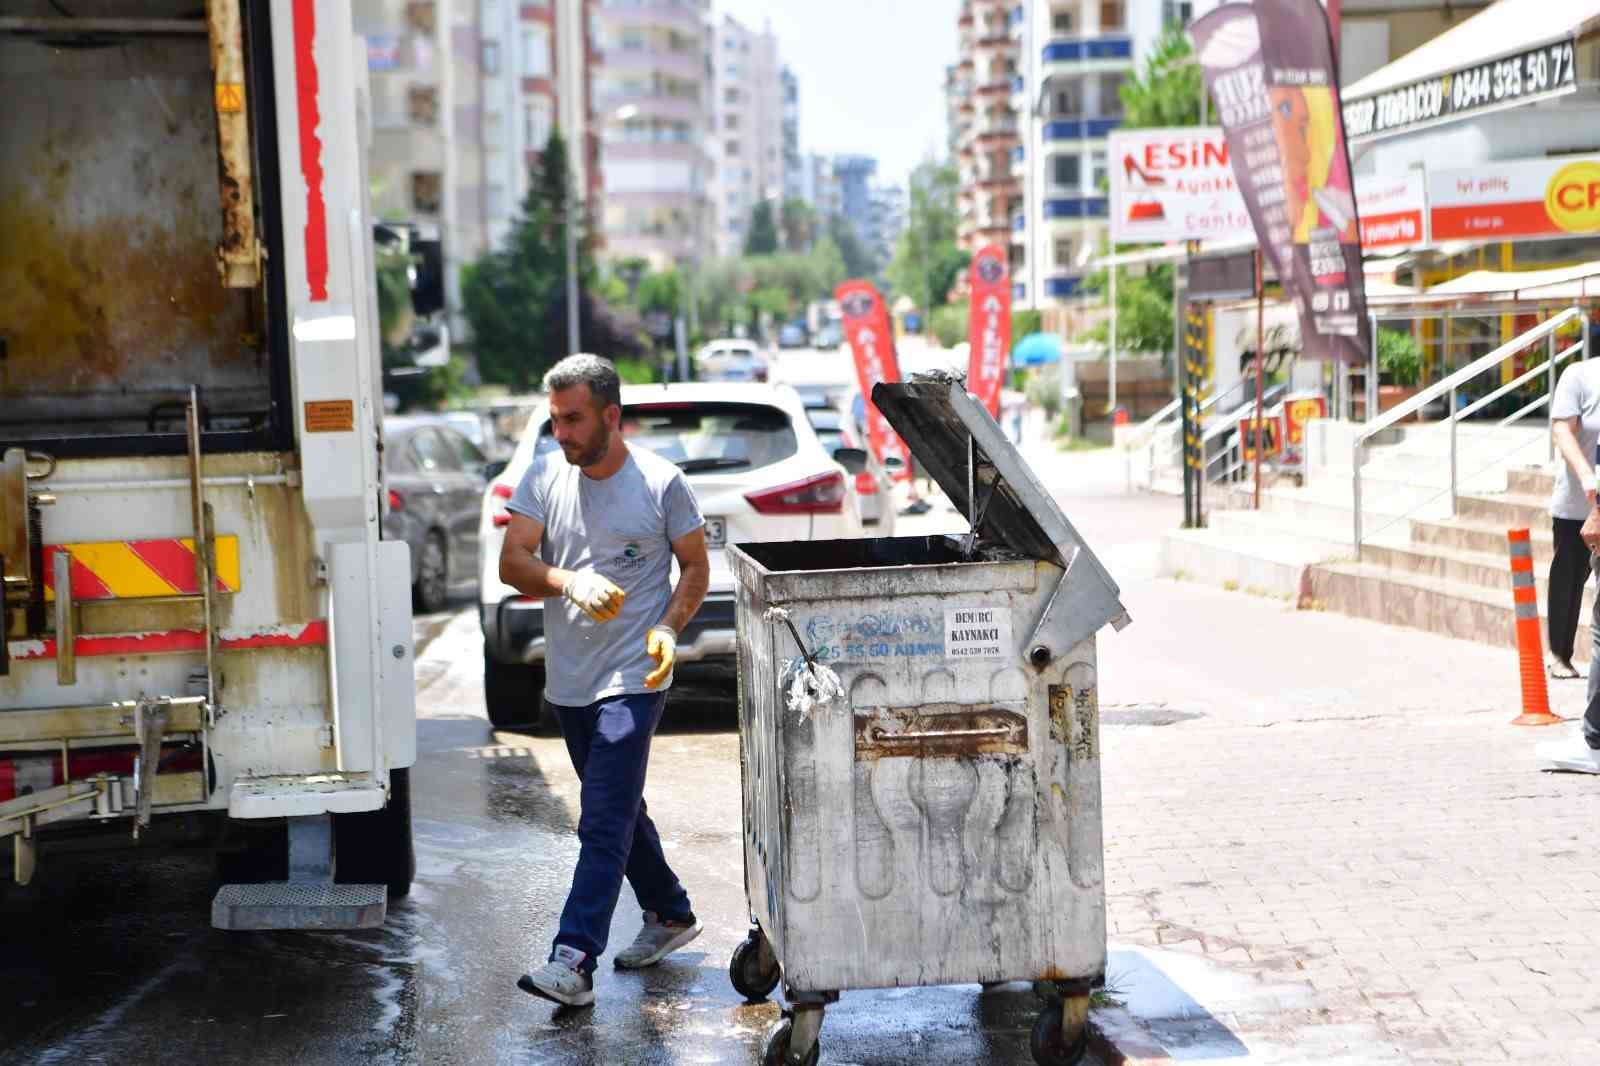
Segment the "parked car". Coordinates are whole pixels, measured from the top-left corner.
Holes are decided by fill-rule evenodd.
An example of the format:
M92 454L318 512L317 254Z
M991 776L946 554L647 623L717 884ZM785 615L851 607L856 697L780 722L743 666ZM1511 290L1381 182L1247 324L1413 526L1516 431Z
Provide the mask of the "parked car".
M388 510L382 521L384 539L405 540L410 546L414 606L421 612L443 610L451 591L468 587L478 574L480 539L479 524L488 460L470 439L436 417L389 417L383 419L384 465Z
M871 453L859 432L851 427L848 412L849 397L855 392L847 387L801 386L797 390L805 407L807 418L830 454L842 449L855 449L863 453L859 463L846 463L863 523L874 537L894 536L895 510L892 500L893 483L884 467Z
M497 431L492 413L486 410L458 410L441 413L438 417L442 422L466 436L490 460L508 458L511 450L510 442L505 441Z
M862 537L863 527L846 471L812 429L798 395L789 386L733 383L691 383L662 386L623 386L622 430L630 444L654 451L678 464L686 473L706 521L711 567L709 592L698 613L679 636L675 684L711 684L731 694L735 676L735 587L723 550L730 543ZM498 564L505 526L511 521L505 505L537 455L564 463L550 430L547 410L535 414L510 463L484 493L481 518L480 619L484 636L486 710L496 727L527 724L547 728L550 720L541 700L545 680L543 600L527 598L499 581ZM860 455L844 452L840 457L852 461Z
M695 357L696 377L703 382L763 382L768 379L769 363L755 342L741 339L723 339L713 341L704 346Z

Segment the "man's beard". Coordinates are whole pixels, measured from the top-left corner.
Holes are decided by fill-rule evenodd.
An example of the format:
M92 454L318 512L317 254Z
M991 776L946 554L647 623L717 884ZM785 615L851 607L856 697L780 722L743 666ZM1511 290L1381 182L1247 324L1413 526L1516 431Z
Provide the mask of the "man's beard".
M571 464L583 468L596 464L603 459L609 449L611 438L609 427L602 426L597 433L590 447L576 456L564 449L564 453Z

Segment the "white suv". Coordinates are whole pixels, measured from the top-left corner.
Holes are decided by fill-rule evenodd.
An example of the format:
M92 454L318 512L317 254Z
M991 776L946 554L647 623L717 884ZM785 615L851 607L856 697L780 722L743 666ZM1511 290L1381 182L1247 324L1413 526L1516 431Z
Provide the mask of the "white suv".
M664 386L623 386L623 432L630 445L651 449L677 463L685 472L704 516L711 561L710 589L703 605L679 638L675 683L710 682L731 695L735 674L734 584L723 550L728 543L845 539L863 535L856 495L850 491L846 472L819 440L795 391L788 386L738 383L695 383ZM550 433L547 408L536 410L507 468L492 481L485 495L481 519L480 619L484 636L486 706L494 726L549 725L542 704L545 647L542 600L526 597L498 580L499 556L509 515L505 506L537 453L564 462Z

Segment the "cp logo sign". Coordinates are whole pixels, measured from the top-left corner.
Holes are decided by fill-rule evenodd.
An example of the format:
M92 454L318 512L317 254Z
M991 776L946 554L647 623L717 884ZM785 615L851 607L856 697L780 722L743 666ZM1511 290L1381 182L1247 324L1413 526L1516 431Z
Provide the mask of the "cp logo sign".
M1588 161L1570 163L1558 170L1547 187L1545 205L1550 218L1562 231L1582 233L1600 231L1600 163Z

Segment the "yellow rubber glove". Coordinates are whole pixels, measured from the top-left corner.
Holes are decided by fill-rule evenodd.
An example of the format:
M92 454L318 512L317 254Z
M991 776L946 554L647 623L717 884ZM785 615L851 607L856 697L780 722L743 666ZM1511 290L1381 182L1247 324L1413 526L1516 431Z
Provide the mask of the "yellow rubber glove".
M656 668L645 677L644 682L647 688L656 689L671 676L675 662L677 633L667 625L655 625L646 634L646 653L657 663Z
M615 619L620 612L625 598L625 593L611 581L591 568L585 568L574 573L563 590L563 595L595 622L602 623Z

